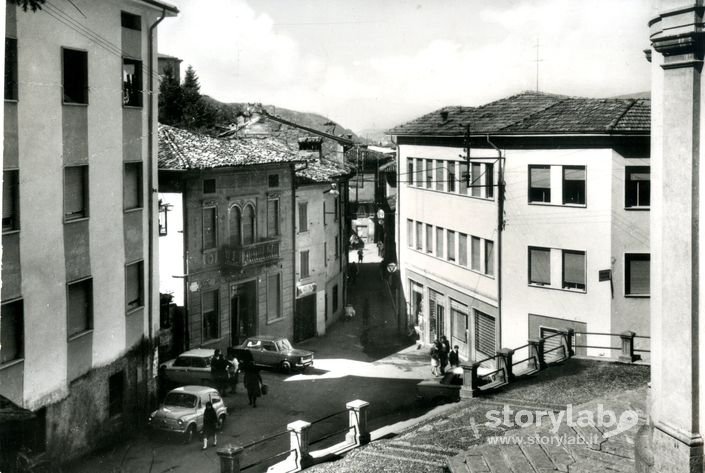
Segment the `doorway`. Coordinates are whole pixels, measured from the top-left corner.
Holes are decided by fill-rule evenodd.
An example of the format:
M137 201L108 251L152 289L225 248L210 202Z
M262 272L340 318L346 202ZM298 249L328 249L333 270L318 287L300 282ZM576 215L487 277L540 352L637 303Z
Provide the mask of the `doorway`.
M231 346L236 346L243 342L246 338L257 334L257 302L256 281L253 280L231 286Z
M297 342L316 336L316 294L314 293L300 298L296 300L296 313L294 321L294 341Z

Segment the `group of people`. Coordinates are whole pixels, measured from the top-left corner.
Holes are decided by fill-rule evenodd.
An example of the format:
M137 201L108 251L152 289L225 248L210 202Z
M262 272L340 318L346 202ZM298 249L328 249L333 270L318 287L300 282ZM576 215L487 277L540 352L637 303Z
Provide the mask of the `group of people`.
M239 380L239 373L243 372L244 376L243 383L248 394L249 405L255 408L257 399L266 392L259 370L252 361L245 361L241 364L234 354L229 361L223 354L220 349L216 349L211 360L211 375L213 384L222 397L226 397L230 388L230 393L235 393ZM217 435L218 421L217 414L210 400L206 405L203 423L203 449L207 448L209 438L213 438L213 446L217 446Z
M452 350L451 350L449 341L445 335L434 341L430 350L431 362L431 371L434 376L441 376L445 374L446 368L449 364L451 369L459 366L459 345L454 345Z

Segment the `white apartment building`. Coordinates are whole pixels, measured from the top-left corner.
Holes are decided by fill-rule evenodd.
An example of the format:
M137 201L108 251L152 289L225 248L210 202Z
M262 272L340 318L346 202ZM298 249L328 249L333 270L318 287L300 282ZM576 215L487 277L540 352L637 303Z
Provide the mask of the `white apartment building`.
M642 336L649 335L649 101L644 99L588 99L527 92L478 107L447 107L390 130L397 140L399 175L398 226L399 258L410 326L421 320L426 344L445 334L466 359L480 360L494 355L499 348L524 346L529 338L546 337L559 330L575 329L578 355L616 356L620 333L631 330ZM546 341L546 350L552 348L555 338Z

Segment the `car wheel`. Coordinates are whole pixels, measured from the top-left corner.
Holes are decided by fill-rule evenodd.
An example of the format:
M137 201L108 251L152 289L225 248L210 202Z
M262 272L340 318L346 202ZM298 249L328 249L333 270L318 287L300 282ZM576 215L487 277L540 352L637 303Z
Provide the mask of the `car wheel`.
M286 373L290 373L291 371L291 366L290 362L289 362L285 360L285 361L282 362L281 367L282 371Z
M218 418L218 429L221 430L224 428L226 420L226 416L225 414L221 414Z
M187 429L184 434L184 443L188 443L187 444L192 442L196 434L196 426L192 424Z

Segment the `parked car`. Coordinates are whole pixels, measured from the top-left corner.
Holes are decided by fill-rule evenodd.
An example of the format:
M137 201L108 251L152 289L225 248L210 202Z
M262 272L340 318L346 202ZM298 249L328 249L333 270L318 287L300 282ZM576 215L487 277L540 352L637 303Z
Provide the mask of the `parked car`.
M460 389L463 383L463 369L459 366L447 371L443 376L427 379L420 382L416 385L417 400L422 401L429 401L438 404L445 402L451 402L460 400ZM478 375L484 375L492 372L493 370L480 366L478 370ZM491 378L488 382L492 382Z
M190 385L179 387L168 392L162 405L148 417L148 422L151 428L158 430L182 435L185 442L190 442L203 428L203 419L206 403L211 401L217 414L219 427L224 425L227 415L227 408L217 390L211 387Z
M300 349L295 349L286 338L273 336L262 335L248 338L240 345L233 348L235 354L240 362L254 361L255 365L269 367L282 370L288 372L294 369L304 369L313 364L314 356L313 352Z
M212 385L210 363L214 353L214 349L207 349L199 348L186 351L181 354L176 358L168 361L160 365L160 369L167 382L173 386L194 385Z

